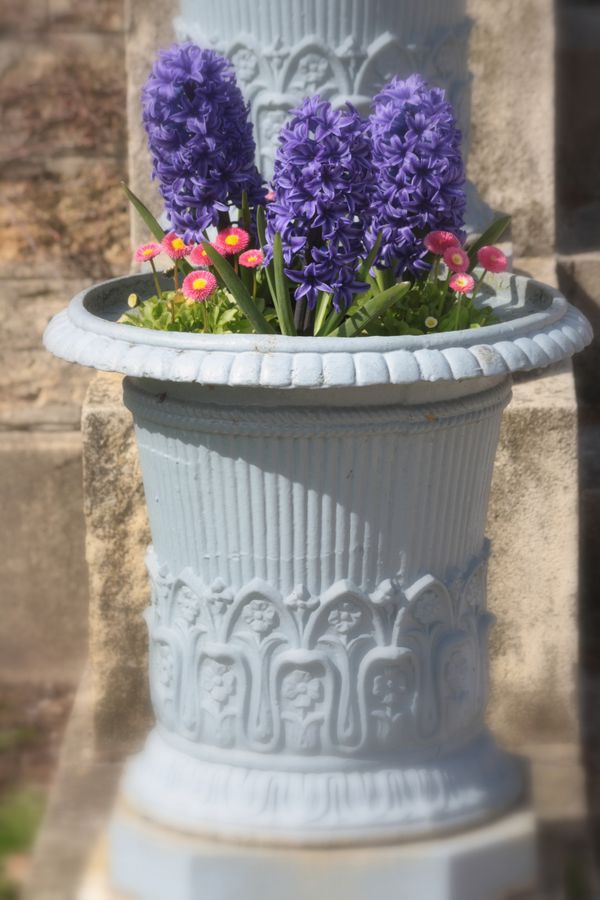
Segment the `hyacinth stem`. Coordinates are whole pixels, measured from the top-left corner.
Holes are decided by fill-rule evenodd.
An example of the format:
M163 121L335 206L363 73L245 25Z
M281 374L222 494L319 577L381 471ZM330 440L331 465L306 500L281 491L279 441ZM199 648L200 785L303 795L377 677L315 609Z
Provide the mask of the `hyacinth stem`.
M459 320L462 304L462 295L458 295L456 299L456 307L454 326L454 330L458 330Z
M304 335L303 327L307 306L307 301L305 296L296 302L294 313L294 325L298 335Z
M316 311L315 307L311 308L307 306L304 317L302 334L306 336L313 336Z
M162 301L162 293L158 276L154 261L151 258L150 262L152 270L154 284L157 294L158 299Z

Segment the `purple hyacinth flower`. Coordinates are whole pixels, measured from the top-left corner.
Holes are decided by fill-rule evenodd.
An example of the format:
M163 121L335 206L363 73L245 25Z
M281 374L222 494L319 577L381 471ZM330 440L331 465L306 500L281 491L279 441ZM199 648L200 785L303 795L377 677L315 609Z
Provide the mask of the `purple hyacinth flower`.
M364 230L358 222L367 215L375 183L367 124L351 106L337 110L317 96L305 100L281 131L272 184L275 195L267 210L267 259L271 257L273 240L277 232L281 235L287 276L298 285L295 291L295 300L306 299L310 308L314 308L320 292L330 292L335 308L345 308L365 285L355 278L357 261L365 255Z
M435 230L448 230L460 236L463 227L466 204L464 165L460 149L461 137L452 108L441 89L429 87L420 75L412 75L407 80L394 79L375 97L373 114L370 119L373 159L378 175L367 244L372 247L381 232L382 241L378 264L384 267L393 267L398 277L407 273L418 277L429 270L423 238L426 233Z
M153 175L158 181L172 227L189 242L200 241L206 228L219 223L219 212L226 212L231 204L239 207L245 190L251 206L264 203L266 191L255 163L255 144L248 111L230 63L215 51L202 49L191 43L183 43L162 51L155 62L142 94L143 120L153 161Z

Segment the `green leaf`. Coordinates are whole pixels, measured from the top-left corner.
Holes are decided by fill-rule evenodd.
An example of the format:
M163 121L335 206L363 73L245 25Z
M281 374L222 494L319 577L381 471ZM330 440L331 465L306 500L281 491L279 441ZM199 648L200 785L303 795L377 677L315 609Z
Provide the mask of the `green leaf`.
M341 324L346 314L346 310L336 310L334 307L331 311L326 321L324 327L319 331L319 336L330 336L335 329Z
M150 231L157 240L161 241L165 234L165 232L152 214L143 203L129 188L126 183L122 181L121 185L127 197L138 213Z
M369 275L371 269L381 246L382 240L382 234L379 232L374 246L361 266L358 273L358 280L365 281Z
M319 336L325 324L331 301L331 294L325 292L321 292L317 307L314 325L314 335Z
M511 221L511 217L507 216L499 219L492 223L489 227L475 242L469 249L468 253L470 261L470 267L474 266L477 261L477 251L484 246L492 245L498 242L505 232Z
M331 337L352 337L364 330L369 323L395 304L407 293L412 286L410 282L402 282L396 284L379 294L368 298L355 313L347 318L342 324L331 333Z
M257 206L256 211L256 218L257 232L258 234L260 247L263 248L266 244L266 220L264 206Z
M243 190L242 195L240 216L243 227L246 231L251 231L252 222L247 191Z
M297 332L295 328L288 286L284 270L284 264L281 235L279 233L275 235L273 246L273 264L275 293L273 297L273 300L282 334L290 336L295 336Z
M259 205L256 209L256 222L260 248L263 249L266 245L266 223L264 207ZM262 270L265 274L269 291L273 305L275 306L277 293L274 279L273 268L273 264L265 266Z
M226 259L222 256L207 242L203 242L202 245L226 288L231 294L243 313L250 322L256 333L263 333L274 334L275 331L260 312L253 301L251 296Z

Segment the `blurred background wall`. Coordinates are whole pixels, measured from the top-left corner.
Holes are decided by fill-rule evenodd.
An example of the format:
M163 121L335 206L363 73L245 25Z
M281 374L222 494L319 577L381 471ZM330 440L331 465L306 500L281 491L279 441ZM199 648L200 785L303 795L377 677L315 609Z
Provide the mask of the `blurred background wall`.
M81 405L91 373L62 365L42 350L41 335L48 318L87 283L126 271L130 258L128 214L118 184L126 174L124 7L122 0L2 0L0 7L0 367L0 545L0 851L0 897L13 896L9 882L23 878L26 859L22 855L44 805L47 786L56 763L60 741L86 654L87 612L87 573L85 564L80 426Z
M2 855L2 822L22 821L30 831L42 807L70 706L85 662L88 618L84 534L80 419L82 402L91 374L51 358L41 347L41 335L48 318L87 283L127 272L130 264L130 223L118 181L129 177L142 193L148 190L141 131L133 128L128 148L127 111L134 122L138 100L135 89L149 67L148 47L169 44L175 2L107 0L2 0L0 15L0 305L2 313L0 339L0 541L0 851ZM473 36L471 66L475 79L471 174L487 202L515 213L514 240L519 256L557 259L560 284L600 328L600 106L594 92L600 80L600 1L536 0L470 0L469 13L478 20ZM600 385L597 343L575 362L579 409L582 560L581 622L584 731L590 790L595 795L600 764L600 724L594 711L600 704L600 615L594 602L600 578L598 536L600 525ZM10 865L19 869L24 836L11 834L6 845ZM102 476L103 453L127 456L131 448L99 444L94 460ZM527 59L517 37L529 34Z

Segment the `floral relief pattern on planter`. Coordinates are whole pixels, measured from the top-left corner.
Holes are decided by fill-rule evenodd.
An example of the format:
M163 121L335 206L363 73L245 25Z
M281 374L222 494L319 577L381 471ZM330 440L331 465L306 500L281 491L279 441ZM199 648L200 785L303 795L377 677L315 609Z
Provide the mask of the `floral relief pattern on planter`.
M402 573L367 594L345 579L333 585L317 598L300 584L286 597L258 578L235 592L219 580L205 586L189 568L176 576L169 575L150 549L147 560L152 584L152 604L146 613L150 639L150 683L159 721L166 731L204 745L279 754L320 752L343 757L388 752L425 752L441 743L448 747L471 739L481 731L487 694L487 636L492 617L485 609L486 549L467 572L445 584L428 574L411 585L402 585Z
M445 87L448 99L456 110L466 146L468 142L471 79L466 62L470 23L465 18L450 27L435 28L418 39L407 39L386 30L373 39L367 35L357 38L354 33L341 38L337 46L330 45L326 38L313 34L291 43L279 37L267 44L262 36L232 30L230 17L225 32L213 35L206 34L204 24L182 17L176 22L179 36L193 41L201 47L210 46L227 56L233 64L239 85L251 106L260 164L267 176L271 175L279 131L290 111L308 94L317 94L339 106L348 101L364 113L368 110L373 96L394 76L406 77L413 72L420 72L427 80Z

